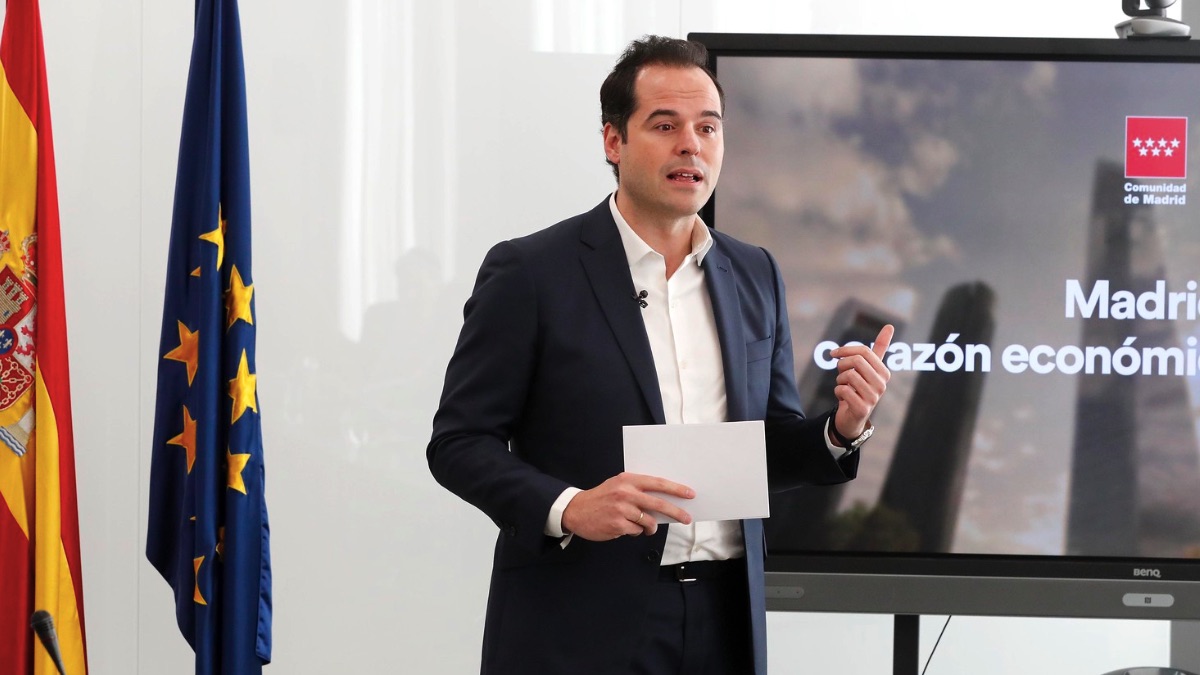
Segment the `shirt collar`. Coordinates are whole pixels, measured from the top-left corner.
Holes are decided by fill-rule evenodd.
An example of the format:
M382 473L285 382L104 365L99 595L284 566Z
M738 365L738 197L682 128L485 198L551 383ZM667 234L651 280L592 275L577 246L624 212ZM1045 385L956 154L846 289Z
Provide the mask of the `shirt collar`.
M651 254L660 255L641 239L624 218L617 207L615 192L610 195L609 203L610 209L620 235L629 266L632 267L647 255ZM706 225L697 214L696 220L697 226L693 226L691 236L692 247L691 252L697 265L701 265L705 256L713 245L713 240Z

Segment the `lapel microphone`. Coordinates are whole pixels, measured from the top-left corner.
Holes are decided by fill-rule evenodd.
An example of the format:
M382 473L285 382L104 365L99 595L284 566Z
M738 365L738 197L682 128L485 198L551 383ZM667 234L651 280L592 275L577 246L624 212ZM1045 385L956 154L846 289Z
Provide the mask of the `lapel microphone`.
M641 290L640 293L636 293L632 295L632 299L638 303L643 310L648 306L648 302L644 299L648 296L648 292L645 290Z

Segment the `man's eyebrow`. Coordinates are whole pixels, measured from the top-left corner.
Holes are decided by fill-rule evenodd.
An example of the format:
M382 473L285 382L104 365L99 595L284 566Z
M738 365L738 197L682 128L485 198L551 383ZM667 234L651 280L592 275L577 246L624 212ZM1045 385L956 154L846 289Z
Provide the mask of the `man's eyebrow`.
M678 111L670 109L656 109L647 116L647 121L652 120L658 117L679 117L680 115ZM708 118L714 118L718 120L724 119L719 112L714 110L706 110L701 113L701 117Z

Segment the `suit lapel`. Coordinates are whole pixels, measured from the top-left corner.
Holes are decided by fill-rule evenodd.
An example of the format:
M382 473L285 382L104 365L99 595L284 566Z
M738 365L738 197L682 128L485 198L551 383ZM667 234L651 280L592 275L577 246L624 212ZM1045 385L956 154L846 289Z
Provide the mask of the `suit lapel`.
M714 240L714 246L704 258L705 272L720 343L725 378L727 402L727 420L732 421L743 421L748 419L747 391L746 348L739 297L730 258L718 249L718 243ZM766 618L764 592L764 545L763 525L760 519L741 520L747 572L755 672L760 675L766 672Z
M722 356L727 398L727 414L729 422L745 420L747 414L745 397L747 376L745 342L743 334L740 303L730 260L718 247L715 241L714 246L706 255L703 262L707 285L712 303Z
M665 417L652 354L639 306L633 299L634 291L626 255L606 200L584 218L582 225L581 239L584 245L581 261L596 298L641 390L655 423L665 425Z

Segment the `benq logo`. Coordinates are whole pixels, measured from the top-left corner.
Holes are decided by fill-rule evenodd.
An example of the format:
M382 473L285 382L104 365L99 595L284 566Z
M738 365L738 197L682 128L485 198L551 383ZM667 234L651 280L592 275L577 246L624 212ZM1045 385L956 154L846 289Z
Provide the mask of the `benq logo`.
M1148 577L1161 578L1161 573L1159 569L1149 568L1133 568L1133 577Z

